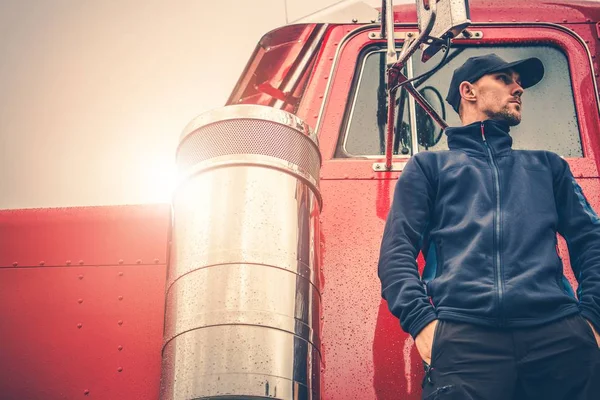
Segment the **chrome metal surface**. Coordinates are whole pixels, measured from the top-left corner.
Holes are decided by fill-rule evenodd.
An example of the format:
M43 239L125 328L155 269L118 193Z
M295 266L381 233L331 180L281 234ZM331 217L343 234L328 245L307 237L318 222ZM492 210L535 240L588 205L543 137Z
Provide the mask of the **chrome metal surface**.
M316 197L320 210L322 207L322 198L318 188L318 182L309 171L307 171L293 163L274 157L262 155L245 154L241 154L234 157L228 156L217 157L204 161L198 163L188 169L185 173L181 173L181 178L189 177L213 169L235 166L260 166L277 170L290 174L301 180L311 188Z
M412 44L415 43L415 36L409 35L407 35L403 45L401 49L400 56L399 54L398 59L405 60L401 65L405 63L416 50L418 48ZM410 51L411 51L411 53L407 58L406 54ZM393 64L388 64L388 66L394 64L392 63ZM402 67L399 68L402 69Z
M484 37L482 31L465 30L456 36L455 39L481 39ZM404 40L408 37L418 36L418 32L394 32L394 39L399 40ZM368 36L373 40L377 40L386 39L378 32L370 32Z
M328 28L328 24L324 24L319 26L310 38L310 43L299 60L295 62L293 69L289 73L282 85L280 89L285 95L292 95L304 73L318 51L324 36ZM272 104L272 107L279 109L283 108L287 102L279 99L275 99Z
M220 123L227 120L254 120L271 122L292 128L300 133L309 137L313 141L315 146L318 147L318 139L311 127L295 115L284 111L264 106L241 104L243 105L233 105L212 110L201 115L192 120L184 129L180 137L180 146L185 142L186 138L197 130L216 122ZM262 135L267 135L263 131Z
M469 30L465 29L465 30L456 36L455 35L455 39L481 39L484 37L482 31L477 31Z
M318 186L320 158L312 133L300 119L283 111L259 106L237 106L195 119L187 128L178 151L177 163L184 179L173 197L173 223L171 257L168 272L160 400L229 398L312 399L320 399L320 328L319 225L320 196Z
M392 65L397 62L398 58L395 47L394 30L394 21L393 0L383 0L385 4L386 8L386 20L385 18L386 28L387 47L386 60L388 66Z
M388 63L387 80L388 105L387 110L387 127L385 157L386 159L385 166L388 171L392 166L392 142L394 127L394 120L396 91L398 87L399 78L406 80L406 77L402 74L402 70L405 64L410 58L421 44L428 38L436 20L436 1L432 1L430 5L430 15L427 24L423 24L420 19L419 27L424 29L420 31L418 38L410 37L410 39L406 40L397 61L391 64ZM419 103L427 103L414 88L411 82L403 86L416 98ZM431 106L427 107L432 110Z
M381 38L386 38L387 33L386 32L387 28L387 24L386 20L387 14L386 9L387 11L387 0L382 0L382 3L380 11L380 34Z
M218 327L210 327L191 331L172 340L163 350L163 378L173 383L170 388L161 385L161 400L208 399L318 399L320 390L319 376L320 356L313 346L296 336L281 331L250 325L225 325ZM187 368L175 368L182 363L187 363Z
M373 164L373 169L376 173L377 172L402 171L403 170L407 163L405 162L393 162L390 169L386 169L386 167L385 162L378 162Z
M417 154L419 150L418 141L417 120L416 113L415 96L407 96L409 101L409 105L410 125L411 139L412 155ZM411 58L407 64L407 72L409 76L413 76L414 74L413 59ZM422 95L416 90L414 91L419 95ZM409 83L413 88L415 87Z
M429 39L422 45L422 60L426 61L435 55L442 47L444 40L448 37L452 38L456 37L466 28L471 24L469 11L468 0L442 0L428 1L429 7L425 6L425 1L419 0L417 3L417 17L420 30L425 30L424 27L430 24L430 20L426 23L423 21L435 16L435 22L429 34Z
M393 66L398 68L401 70L404 64L414 53L418 49L420 45L425 43L429 37L432 30L435 25L437 14L437 1L430 1L430 13L426 24L419 20L419 25L420 31L417 39L409 42L405 42L400 55L397 61ZM407 38L414 38L414 36L407 34Z
M274 266L301 276L319 287L315 268L317 252L314 246L316 225L315 217L318 213L318 204L312 191L294 176L260 166L241 166L235 165L216 169L191 176L177 191L172 202L175 213L171 259L167 280L168 291L177 280L195 270L222 264L246 263Z
M318 334L318 321L314 312L321 301L318 289L309 277L303 277L293 269L307 270L309 266L305 264L297 268L283 269L269 265L248 263L242 264L218 264L194 270L189 277L177 280L169 289L167 296L167 304L177 304L176 317L168 320L164 331L165 344L183 333L196 329L200 326L205 327L226 325L255 325L261 327L274 328L302 338L319 350L320 340ZM227 293L232 285L237 287L238 291L231 291L226 299L222 297L222 293Z
M197 118L185 128L177 153L177 164L180 174L188 174L189 170L199 163L219 157L230 155L261 155L278 158L295 165L300 169L309 173L318 184L321 159L317 139L313 131L301 120L292 114L269 107L252 105L234 105L210 112Z

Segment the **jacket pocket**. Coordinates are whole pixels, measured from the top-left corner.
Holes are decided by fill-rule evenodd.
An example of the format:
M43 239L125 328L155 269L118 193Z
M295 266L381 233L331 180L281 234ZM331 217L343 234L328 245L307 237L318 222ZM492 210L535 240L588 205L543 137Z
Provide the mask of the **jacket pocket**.
M435 257L436 261L435 272L430 280L426 284L426 292L429 297L433 298L435 292L431 289L436 285L434 283L435 279L439 277L442 273L444 259L443 261L442 247L441 243L439 239L432 239L432 244L435 250Z

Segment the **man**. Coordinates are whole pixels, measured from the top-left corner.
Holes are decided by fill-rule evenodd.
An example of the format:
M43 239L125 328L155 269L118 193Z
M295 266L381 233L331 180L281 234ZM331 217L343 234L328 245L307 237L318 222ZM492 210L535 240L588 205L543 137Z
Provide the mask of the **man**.
M520 124L524 89L539 83L545 69L539 59L533 58L510 63L493 54L468 59L454 74L446 100L458 113L464 126L446 129L450 151L422 152L412 157L399 178L383 236L378 270L382 285L382 295L404 330L410 333L424 362L423 399L493 400L515 399L584 399L600 342L600 222L571 173L568 164L556 154L545 151L517 151L511 149L510 126ZM563 266L557 251L557 232L567 239L572 267L579 283L577 299L563 276ZM419 276L416 260L420 250L427 260L423 276Z

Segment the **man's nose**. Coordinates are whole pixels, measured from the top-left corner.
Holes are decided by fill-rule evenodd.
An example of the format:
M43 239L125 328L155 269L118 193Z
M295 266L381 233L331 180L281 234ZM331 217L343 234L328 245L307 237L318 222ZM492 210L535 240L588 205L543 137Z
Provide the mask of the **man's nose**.
M524 91L523 87L519 84L515 82L514 85L512 92L513 96L517 96L520 97L523 95Z

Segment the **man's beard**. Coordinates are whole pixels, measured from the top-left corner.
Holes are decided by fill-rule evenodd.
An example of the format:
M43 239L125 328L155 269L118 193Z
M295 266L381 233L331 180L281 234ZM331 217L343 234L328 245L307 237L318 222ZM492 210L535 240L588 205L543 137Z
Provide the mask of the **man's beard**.
M499 111L494 113L490 112L488 114L489 119L502 121L506 122L510 126L514 126L518 125L521 121L521 114L512 113L509 109L507 105Z

